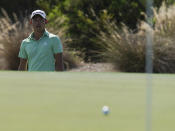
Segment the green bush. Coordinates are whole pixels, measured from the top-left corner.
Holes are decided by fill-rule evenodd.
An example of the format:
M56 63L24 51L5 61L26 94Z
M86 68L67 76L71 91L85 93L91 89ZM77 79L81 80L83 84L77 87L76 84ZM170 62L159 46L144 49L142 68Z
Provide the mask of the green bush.
M36 0L14 0L16 1L8 0L0 0L0 8L1 8L5 9L11 18L12 19L13 19L13 15L11 15L15 12L19 17L25 15L30 14L33 10L38 8L37 3L36 5ZM3 15L0 11L0 16Z

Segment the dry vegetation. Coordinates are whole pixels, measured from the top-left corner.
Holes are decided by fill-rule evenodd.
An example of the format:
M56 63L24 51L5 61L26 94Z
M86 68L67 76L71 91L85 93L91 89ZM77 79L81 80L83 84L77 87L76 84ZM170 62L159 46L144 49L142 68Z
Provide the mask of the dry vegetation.
M0 68L5 69L16 70L19 64L18 52L19 52L20 45L23 39L27 37L32 30L31 29L28 23L28 21L26 18L22 23L18 21L16 16L14 15L15 22L12 22L7 13L2 8L2 12L4 16L5 17L0 18L0 29L1 33L0 38L0 46L2 51L0 55L1 59L2 62L0 63L2 67Z
M141 21L138 25L137 32L134 32L124 25L120 28L116 25L115 21L112 22L107 19L103 21L104 26L107 31L100 30L101 24L99 27L99 34L96 34L97 38L97 45L103 50L99 54L104 57L106 62L113 63L117 70L128 72L145 72L145 60L146 34L148 29L153 31L153 37L153 67L154 72L165 73L175 73L175 11L175 6L172 5L168 7L164 4L158 9L154 9L154 26L152 29L145 21ZM2 10L4 17L0 18L0 29L1 33L0 38L0 69L16 70L18 66L19 62L18 54L21 41L25 38L30 34L32 30L28 23L28 19L26 17L21 23L14 14L15 22L12 22L5 11ZM66 30L67 29L60 25L64 24L64 19L58 19L54 22L57 27L52 26L48 26L48 30L56 34L60 37L64 47L64 63L67 69L70 69L78 66L82 60L77 56L77 52L70 51L66 44L72 40L65 37ZM99 22L102 23L102 21Z
M110 62L114 63L115 67L119 68L121 71L132 72L144 72L145 70L145 54L146 40L146 36L147 30L152 30L153 36L153 53L154 51L153 60L153 64L154 72L165 73L174 73L175 71L175 15L175 6L172 6L174 5L168 7L164 4L163 3L161 7L158 11L158 9L154 9L154 25L153 29L151 29L149 25L145 22L143 21L138 24L138 29L137 33L134 32L130 30L124 25L119 29L115 23L116 22L111 22L107 20L103 22L105 23L104 24L107 28L108 32L104 32L102 31L97 35L99 40L99 44L103 44L104 49L106 50L102 52L102 54L106 59L109 63Z

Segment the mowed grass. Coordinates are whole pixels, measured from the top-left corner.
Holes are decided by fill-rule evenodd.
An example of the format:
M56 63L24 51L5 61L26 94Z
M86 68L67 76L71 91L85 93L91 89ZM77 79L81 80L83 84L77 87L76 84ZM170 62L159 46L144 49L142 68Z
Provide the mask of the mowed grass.
M146 107L146 80L147 74L107 73L70 72L64 72L60 73L52 72L51 73L45 72L8 72L2 71L0 74L0 131L145 131ZM153 80L153 108L152 117L153 131L175 131L175 75L169 75L165 74L163 75L157 74L152 76ZM104 105L108 105L110 108L110 115L104 116L101 110Z

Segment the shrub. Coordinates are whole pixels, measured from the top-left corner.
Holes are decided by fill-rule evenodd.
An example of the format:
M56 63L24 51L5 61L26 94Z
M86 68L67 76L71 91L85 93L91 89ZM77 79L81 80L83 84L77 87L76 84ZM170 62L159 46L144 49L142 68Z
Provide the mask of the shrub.
M145 60L145 44L142 44L146 42L145 35L141 33L135 34L124 25L123 26L121 29L118 28L114 22L105 21L107 22L105 23L108 30L108 32L104 32L102 31L101 30L100 35L97 35L99 44L103 44L103 47L99 53L101 55L102 55L105 61L113 63L115 65L116 69L119 69L120 71L131 72L143 72L144 70Z
M102 31L101 30L99 34L97 34L98 39L98 43L103 45L104 48L102 48L100 53L103 55L106 60L111 62L114 63L115 67L120 69L121 71L130 72L145 72L145 56L146 48L145 50L146 44L146 34L147 30L152 30L153 34L154 34L153 43L153 70L154 72L163 73L174 73L175 71L175 43L174 45L175 37L174 39L175 31L175 6L167 6L163 3L160 9L154 9L154 13L155 19L154 17L155 24L153 29L151 29L149 25L145 22L143 21L138 24L138 32L134 32L130 30L124 25L120 28L119 29L115 23L116 22L111 22L107 20L104 23L108 30L107 32Z
M19 64L19 60L18 56L20 45L23 39L27 37L32 30L31 29L28 23L28 20L26 19L24 19L23 23L21 23L18 21L16 16L14 17L15 19L15 23L12 23L12 22L5 10L2 9L2 11L4 15L5 16L0 19L0 31L2 32L0 36L0 43L2 48L1 49L3 50L3 54L2 54L7 64L6 67L6 69L15 70L17 70Z
M154 68L155 72L167 72L174 73L175 71L175 32L175 5L167 6L163 3L160 9L154 9L155 22L154 29Z

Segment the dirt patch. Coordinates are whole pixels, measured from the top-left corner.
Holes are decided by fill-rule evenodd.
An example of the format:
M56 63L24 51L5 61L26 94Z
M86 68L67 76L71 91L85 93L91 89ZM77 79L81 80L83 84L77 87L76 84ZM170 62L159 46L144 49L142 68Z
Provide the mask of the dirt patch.
M114 70L114 66L110 63L94 63L96 64L92 63L85 63L83 64L79 67L75 69L69 70L72 72L112 72L117 70Z

